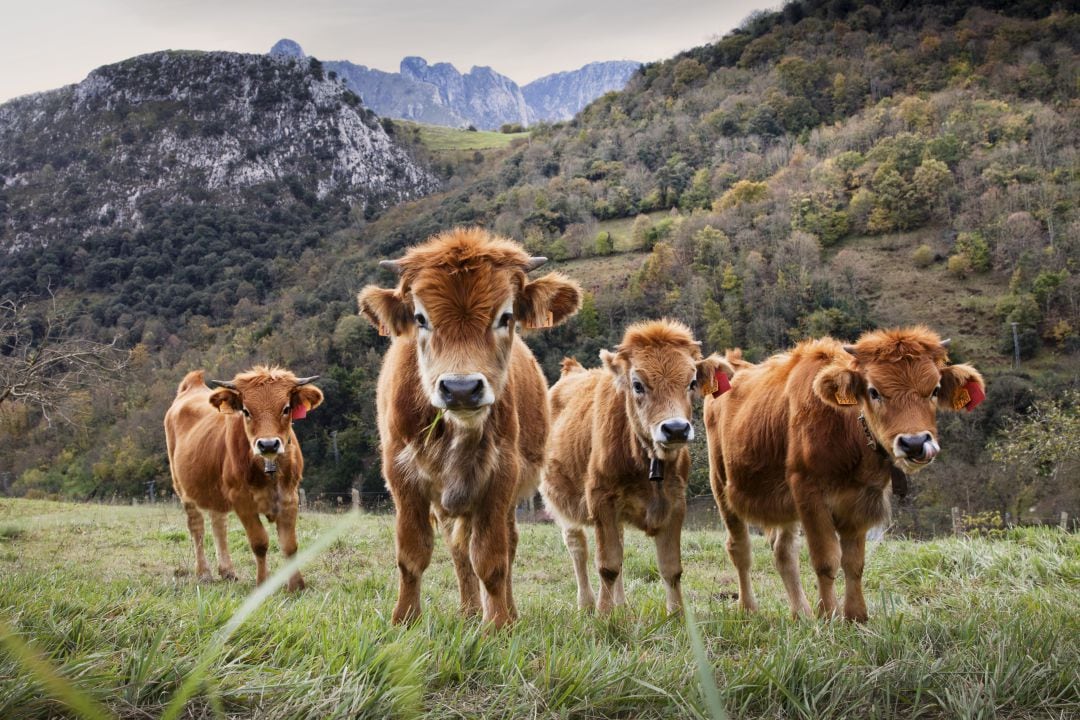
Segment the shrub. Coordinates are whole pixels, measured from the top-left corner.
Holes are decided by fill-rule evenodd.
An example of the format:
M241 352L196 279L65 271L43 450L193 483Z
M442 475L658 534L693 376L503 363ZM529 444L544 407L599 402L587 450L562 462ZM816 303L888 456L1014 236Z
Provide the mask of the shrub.
M973 270L970 258L965 253L959 253L950 256L947 265L947 269L949 273L959 278L966 278Z
M932 264L934 259L934 253L928 244L922 244L912 252L912 261L917 268L925 268Z
M714 210L718 211L746 204L763 200L768 196L768 186L766 182L756 182L748 180L740 180L725 192L714 204Z

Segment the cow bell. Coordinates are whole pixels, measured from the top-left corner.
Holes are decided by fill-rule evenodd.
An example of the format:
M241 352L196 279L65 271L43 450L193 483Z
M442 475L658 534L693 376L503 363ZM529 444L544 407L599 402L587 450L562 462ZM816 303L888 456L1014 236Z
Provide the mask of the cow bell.
M649 480L657 482L662 481L664 476L664 464L662 460L654 457L650 459L649 472Z

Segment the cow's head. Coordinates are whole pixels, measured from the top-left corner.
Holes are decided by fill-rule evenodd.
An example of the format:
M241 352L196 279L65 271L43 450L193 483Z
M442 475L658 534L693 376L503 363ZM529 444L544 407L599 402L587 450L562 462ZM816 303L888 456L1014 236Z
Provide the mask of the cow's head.
M873 438L890 454L897 466L906 472L912 473L931 463L940 450L936 424L936 413L939 407L948 410L973 409L984 396L985 388L982 376L973 367L966 365L948 365L946 353L948 342L923 326L903 329L875 331L864 334L855 345L843 347L848 354L819 371L814 382L814 391L825 403L839 407L860 407Z
M402 259L380 263L400 273L399 285L391 290L368 285L358 296L360 312L383 332L415 344L422 386L432 406L445 411L451 422L468 427L480 426L507 383L515 327L545 327L560 324L577 312L582 299L579 284L555 272L530 282L525 274L542 264L546 259L530 257L519 244L494 236L478 228L451 230L409 250Z
M323 393L311 383L319 376L298 378L290 371L276 367L257 366L249 371L239 374L231 381L208 381L214 390L208 400L222 413L242 413L245 433L254 456L272 459L286 451L293 419L301 418L323 401Z
M602 350L600 356L606 368L614 374L616 390L624 395L628 417L639 440L656 459L673 460L678 451L694 438L692 420L692 400L700 385L712 385L718 370L730 377L734 372L730 364L717 354L702 359L699 342L693 339L690 329L681 323L669 320L641 322L628 328L621 343L614 352Z

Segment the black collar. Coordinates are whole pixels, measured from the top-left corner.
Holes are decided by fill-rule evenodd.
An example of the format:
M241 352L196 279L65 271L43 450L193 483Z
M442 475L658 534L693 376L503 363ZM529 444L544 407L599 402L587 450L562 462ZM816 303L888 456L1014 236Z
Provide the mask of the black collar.
M875 438L870 430L864 414L860 413L858 419L868 447L874 450L878 457L888 465L891 477L893 494L902 499L908 494L909 484L907 475L900 469L896 467L888 453Z

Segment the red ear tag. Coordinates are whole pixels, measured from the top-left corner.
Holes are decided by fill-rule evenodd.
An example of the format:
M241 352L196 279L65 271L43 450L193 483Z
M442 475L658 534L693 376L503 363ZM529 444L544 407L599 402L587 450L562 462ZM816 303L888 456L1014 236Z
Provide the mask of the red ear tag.
M305 403L301 402L293 408L291 416L293 420L297 420L305 418L307 414L308 409Z
M712 394L712 398L717 398L724 393L731 389L729 378L722 370L718 369L715 372L714 377L717 388Z
M964 385L970 397L970 401L965 405L965 409L970 412L975 409L978 405L982 403L985 398L985 394L982 387L975 381L970 381Z

